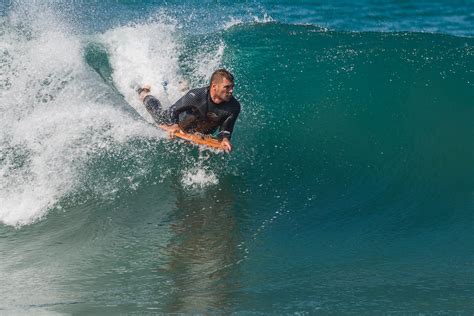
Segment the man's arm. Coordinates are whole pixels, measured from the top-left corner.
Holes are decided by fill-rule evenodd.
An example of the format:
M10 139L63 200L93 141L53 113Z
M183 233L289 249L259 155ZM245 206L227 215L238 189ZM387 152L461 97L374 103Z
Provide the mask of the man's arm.
M178 125L179 121L179 114L188 110L191 110L195 105L197 97L196 93L192 89L177 101L170 107L171 121L172 125L168 128L168 134L170 138L174 137L175 133L181 130L180 126Z
M231 137L234 127L236 121L240 112L240 105L237 110L227 117L221 125L220 127L220 131L218 136L223 139L227 138L230 141Z
M196 89L192 90L191 90L182 97L170 107L171 115L171 119L172 123L177 124L179 121L179 114L186 111L190 110L194 107L195 107L197 102L198 102L199 95L196 93Z
M224 151L229 152L232 150L232 145L230 141L234 126L240 112L240 104L238 104L237 110L224 120L220 127L219 137L222 139L221 142L221 146Z

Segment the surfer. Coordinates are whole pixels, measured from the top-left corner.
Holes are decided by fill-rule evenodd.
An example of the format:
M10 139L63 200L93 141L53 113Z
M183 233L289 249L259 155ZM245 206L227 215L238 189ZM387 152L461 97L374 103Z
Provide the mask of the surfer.
M224 151L229 152L233 149L230 141L234 126L240 111L240 103L233 97L234 81L234 77L230 72L224 69L218 69L212 74L209 86L193 89L188 92L167 110L163 110L160 101L151 94L151 87L146 85L138 89L139 97L143 102L148 112L150 113L157 124L168 124L170 137L173 137L175 133L181 130L188 133L212 134L219 128L218 138L221 140L221 146Z

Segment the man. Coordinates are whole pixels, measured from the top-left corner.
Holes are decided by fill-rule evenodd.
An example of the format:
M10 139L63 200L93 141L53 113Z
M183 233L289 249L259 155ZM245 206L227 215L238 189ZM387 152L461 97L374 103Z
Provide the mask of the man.
M218 138L221 139L221 146L224 151L229 152L233 149L230 141L235 122L240 112L240 103L233 97L234 81L233 75L228 71L224 69L218 69L212 74L209 86L191 90L167 110L163 110L158 99L150 94L151 86L145 86L137 90L140 98L143 102L148 112L150 113L157 124L166 124L171 125L170 136L173 137L174 133L180 130L190 133L196 132L204 134L212 134L219 128Z

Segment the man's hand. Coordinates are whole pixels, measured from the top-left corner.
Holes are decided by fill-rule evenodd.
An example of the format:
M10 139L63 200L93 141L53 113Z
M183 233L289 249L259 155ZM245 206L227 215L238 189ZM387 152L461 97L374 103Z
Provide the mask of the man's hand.
M221 142L221 147L225 152L229 153L232 149L232 145L229 140L228 138L223 138Z
M174 124L170 126L169 126L168 130L168 134L169 138L174 138L175 134L176 133L181 130L178 124Z

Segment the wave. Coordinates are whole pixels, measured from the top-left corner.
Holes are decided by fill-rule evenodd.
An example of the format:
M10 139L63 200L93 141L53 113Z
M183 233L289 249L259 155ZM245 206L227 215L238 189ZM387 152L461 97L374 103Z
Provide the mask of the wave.
M90 32L77 20L63 18L78 8L57 12L46 5L35 11L16 4L0 22L0 229L3 284L0 288L4 311L117 313L138 311L226 313L342 311L414 311L465 311L472 288L466 248L473 244L472 221L474 202L473 146L474 39L422 32L338 31L312 25L283 24L272 12L272 22L235 17L234 23L189 30L188 25L164 13L156 14L142 2L119 4L110 12L117 15L120 23L97 21ZM153 125L136 97L135 86L146 82L153 86L153 91L167 107L183 94L180 82L187 81L190 87L206 85L210 74L216 67L228 67L236 77L235 93L243 107L232 140L235 149L230 155L218 154L166 139ZM407 301L399 286L415 293L422 287L424 294ZM439 297L455 298L448 304ZM104 13L85 11L96 17ZM79 20L87 17L77 11Z
M278 191L278 195L297 201L313 201L319 196L319 207L336 199L358 208L383 196L406 196L401 200L430 195L441 188L430 180L434 177L442 177L443 186L465 179L464 194L470 195L468 176L472 130L467 118L472 110L469 104L472 94L473 43L471 39L423 33L337 32L318 27L291 25L272 22L237 24L213 33L191 34L181 31L177 24L157 19L115 28L101 34L84 36L69 34L58 21L44 26L31 21L27 27L10 19L4 26L2 34L3 68L1 81L3 85L2 126L2 188L0 220L7 225L21 225L35 222L68 197L90 191L115 192L145 185L173 168L185 170L175 173L184 187L216 185L220 168L231 168L222 175L237 174L258 178L250 185ZM149 83L154 87L153 91L167 107L181 96L180 81L187 80L191 86L203 85L216 66L226 66L237 76L237 95L244 107L237 129L235 141L238 149L225 162L197 153L183 159L190 151L179 153L185 164L164 165L170 158L154 153L167 146L162 134L146 123L151 120L137 99L134 89L137 84ZM136 163L124 164L131 169L119 167L118 152L126 161L136 159ZM162 160L163 168L153 171L149 168L161 163L155 159ZM407 193L407 187L415 189L414 193ZM285 182L295 176L299 180Z

